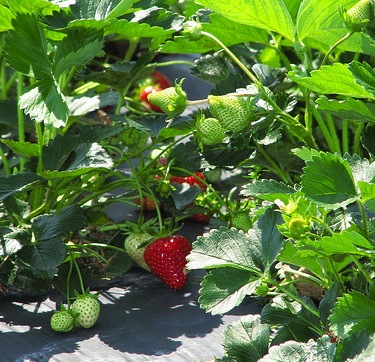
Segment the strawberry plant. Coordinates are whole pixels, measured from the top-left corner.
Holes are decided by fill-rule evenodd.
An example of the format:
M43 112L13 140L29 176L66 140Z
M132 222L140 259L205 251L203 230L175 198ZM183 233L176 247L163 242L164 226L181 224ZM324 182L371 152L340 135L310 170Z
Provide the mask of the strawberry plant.
M373 0L302 0L263 0L222 2L211 0L107 1L105 7L100 0L22 2L10 0L0 3L0 161L0 286L3 291L14 287L27 293L47 293L57 290L68 304L52 315L51 326L56 331L70 331L74 326L91 327L98 317L99 301L86 291L92 281L107 281L122 275L136 264L140 273L154 273L178 294L187 282L192 269L207 270L201 282L199 305L211 314L227 313L250 297L262 304L261 314L244 316L224 331L222 341L225 355L217 361L277 361L280 355L287 360L360 360L373 353L374 285L374 104L375 6ZM203 223L206 232L190 242L178 232L185 222ZM189 78L169 66L185 66L194 80L210 84L210 91L198 97L199 86L189 87ZM131 209L131 218L126 211L116 218L110 210ZM174 56L194 53L195 61ZM72 298L77 289L85 296Z

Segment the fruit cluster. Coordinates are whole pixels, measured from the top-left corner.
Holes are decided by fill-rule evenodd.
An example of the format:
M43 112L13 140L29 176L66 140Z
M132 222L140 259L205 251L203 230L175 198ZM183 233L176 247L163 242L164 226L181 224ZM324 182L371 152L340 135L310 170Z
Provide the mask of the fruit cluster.
M100 314L100 304L97 294L92 294L87 290L84 294L77 294L75 301L67 308L62 306L60 310L54 311L50 321L51 328L56 332L62 332L64 333L72 331L75 327L90 328L94 326L98 319Z

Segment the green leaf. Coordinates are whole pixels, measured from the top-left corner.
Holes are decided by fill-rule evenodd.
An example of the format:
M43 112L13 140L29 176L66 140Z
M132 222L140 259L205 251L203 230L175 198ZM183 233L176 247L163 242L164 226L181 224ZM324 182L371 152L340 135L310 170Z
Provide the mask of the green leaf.
M29 172L23 172L12 175L0 177L0 201L3 201L12 196L29 188L34 183L43 179L36 174Z
M350 167L352 171L355 180L357 184L360 181L372 183L375 181L375 162L370 162L369 160L360 158L358 155L352 155L344 154L343 158L348 161Z
M282 0L255 0L251 1L233 0L218 1L214 0L198 0L199 3L237 23L244 24L267 30L269 32L275 32L280 34L289 40L294 41L294 24L288 9Z
M331 331L340 338L345 339L355 333L358 333L365 330L369 334L375 333L375 302L364 295L356 291L352 291L339 298L335 306L332 310L332 313L329 319L331 323Z
M365 362L363 361L371 362L375 353L375 335L368 335L365 330L357 334L353 334L348 338L344 340L341 344L341 350L339 350L337 361L360 362Z
M5 46L6 58L10 66L22 73L29 76L33 75L38 78L51 78L51 64L47 52L47 43L42 29L37 19L34 15L26 14L17 14L16 18L12 20L13 30L9 30L6 36L6 42Z
M372 244L365 238L356 232L344 231L340 233L335 233L330 236L324 236L319 240L315 241L307 242L308 248L315 250L320 254L328 256L341 254L346 255L356 255L365 257L369 256L369 252L373 250Z
M355 77L356 82L372 95L372 99L375 95L375 87L374 85L375 73L371 66L367 63L365 62L361 63L357 61L353 61L348 65L349 69L353 74Z
M131 7L136 0L79 0L76 5L71 6L72 10L78 18L83 19L94 19L96 20L109 19L125 14Z
M328 319L331 314L332 309L336 303L337 299L341 293L340 288L339 282L335 282L329 290L325 292L325 293L322 299L319 303L319 312L321 319L324 324L328 324Z
M227 327L222 336L222 344L226 353L238 362L257 361L267 353L270 335L270 326L266 324L261 323L259 316L248 315L243 317L238 321Z
M298 84L311 90L321 94L339 94L356 98L373 98L372 94L359 84L356 82L356 78L349 69L347 64L335 63L332 65L326 65L317 70L313 70L308 77L296 69L288 73L289 77Z
M269 209L259 218L255 226L246 234L233 228L220 227L219 229L211 230L210 233L198 237L196 242L193 243L193 250L187 258L189 269L212 268L223 266L228 266L252 272L260 276L264 270L268 270L277 257L282 246L282 237L277 228L281 218L279 214Z
M327 153L320 152L318 156L314 155L311 160L307 161L302 178L302 190L308 198L314 202L327 208L334 209L338 207L342 207L351 203L358 197L356 188L351 170L347 161L342 159L340 156Z
M44 146L42 151L43 165L44 170L55 171L71 171L76 168L89 167L87 168L106 167L112 167L113 161L97 142L103 140L121 132L121 127L114 126L112 127L97 127L86 129L82 127L80 134L76 135L70 132L55 137L48 145Z
M360 100L356 100L352 98L349 98L342 100L329 99L329 98L322 96L316 101L318 105L319 110L327 111L343 119L347 119L364 122L375 122L375 105L370 103L366 103Z
M201 284L201 288L199 291L200 296L199 299L200 307L206 310L205 311L214 315L219 314L224 314L240 304L247 295L253 294L256 288L260 283L260 276L253 276L249 271L226 267L211 270L204 278Z
M39 155L39 147L37 144L28 142L22 142L9 139L7 140L1 140L1 142L11 149L14 152L18 155L24 157L38 157Z
M347 32L343 19L339 11L340 7L349 9L354 4L353 0L331 0L323 2L319 0L311 0L309 1L302 1L299 10L296 22L296 29L299 40L302 41L305 46L320 49L327 51L328 47L335 43L344 36ZM361 33L356 33L340 45L338 49L354 52L363 52L367 54L374 54L374 49L369 38Z
M70 70L75 67L80 68L82 67L100 53L103 46L103 38L102 34L94 29L77 28L67 29L67 36L60 42L57 45L55 56L55 67L54 74L57 80L65 72Z
M63 262L66 254L66 248L64 243L58 239L52 239L43 241L36 244L24 246L17 254L18 258L18 262L20 262L22 266L30 270L35 276L47 279L52 279L57 271L57 267Z
M1 227L0 230L0 256L5 257L5 256L14 254L20 250L21 250L23 246L19 236L20 233L24 232L24 230L19 231L21 230L15 228L5 227Z
M23 13L36 14L40 13L44 15L49 15L54 11L58 11L59 7L52 2L47 0L24 0L20 1L16 0L7 0L6 2L9 7L13 13Z
M117 104L118 98L118 93L113 91L92 95L82 95L75 97L68 97L66 98L69 109L70 116L81 116L93 111L109 105L113 105Z
M131 39L143 37L146 38L150 38L162 36L169 34L172 30L166 31L163 27L157 26L152 26L146 23L130 22L124 19L113 21L104 27L105 35L117 34L127 39Z
M323 279L326 277L325 273L330 271L331 269L329 262L327 260L316 258L312 258L309 252L307 255L301 252L301 248L297 247L293 244L289 242L285 242L283 247L278 258L279 261L289 264L294 265L305 268L310 271L317 276Z
M313 362L332 362L336 360L335 357L336 345L330 341L330 336L323 336L316 341L310 340L306 343L297 342L293 340L284 343L277 346L273 346L269 349L269 353L257 362L304 362L308 361Z
M83 144L77 147L71 152L60 170L47 170L40 173L43 178L50 179L60 177L70 177L82 175L96 169L111 169L114 164L112 159L104 149L104 148L97 143L88 144Z
M202 23L202 30L208 32L215 36L227 46L231 46L236 44L248 42L255 42L264 44L268 44L268 36L266 31L245 24L241 24L222 15L214 13L209 15L210 21L209 23ZM160 47L160 51L166 53L205 53L212 50L217 50L221 49L219 45L216 42L209 38L204 36L198 40L191 40L191 38L186 36L176 36L173 41L168 41ZM221 31L226 28L225 32Z
M279 199L286 203L288 202L290 195L296 192L293 188L281 182L272 179L268 180L264 179L262 180L256 180L249 184L245 185L241 191L241 195L249 197L256 197L262 200L273 201Z
M321 322L319 318L301 305L298 301L289 301L285 296L281 295L274 298L271 303L267 304L263 309L261 313L261 321L277 327L271 344L278 344L290 339L294 339L300 341L306 341L317 336L312 330L312 326L319 330ZM313 310L317 310L313 301L309 298L303 296L303 302Z
M19 100L19 104L20 108L25 110L28 115L37 122L43 123L46 125L58 128L65 126L68 119L68 115L69 111L63 95L60 91L58 86L52 78L45 78L26 88Z
M4 6L5 5L0 4L0 32L5 32L12 28L12 21L15 17L15 16L9 8Z
M35 218L32 224L32 229L35 235L36 241L41 241L54 240L67 235L71 232L76 231L80 229L85 225L86 221L83 211L79 206L74 204L66 207L59 212L53 215L42 215Z

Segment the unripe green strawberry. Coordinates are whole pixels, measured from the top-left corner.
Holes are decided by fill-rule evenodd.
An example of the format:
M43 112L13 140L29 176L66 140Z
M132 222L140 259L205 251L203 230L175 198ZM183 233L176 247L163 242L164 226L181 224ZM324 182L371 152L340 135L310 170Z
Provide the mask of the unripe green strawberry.
M228 95L220 96L208 95L208 102L210 111L214 117L218 120L220 124L225 130L229 130L233 132L239 132L243 131L250 122L252 113L251 108L248 102L243 97L237 96L230 96Z
M74 327L74 320L73 316L71 312L65 309L63 309L59 311L54 311L54 312L51 318L50 323L51 328L56 332L64 332L62 333L70 332Z
M345 25L347 29L353 32L359 32L368 26L373 19L374 15L374 9L372 0L361 0L358 2L347 11L342 11L342 15L344 19Z
M247 232L252 226L252 222L247 212L240 212L236 214L235 214L232 219L231 222L231 226L234 227L239 230L244 230L242 231Z
M219 121L215 118L204 118L198 122L197 127L197 136L203 145L215 145L221 143L225 137L226 130L220 125Z
M148 94L147 98L150 103L159 108L165 113L167 114L167 119L172 118L180 114L185 110L188 103L186 94L183 90L181 86L183 79L180 83L176 83L174 87L169 87L165 89L155 92Z
M148 244L140 246L152 238L148 233L144 232L133 232L125 239L124 244L124 249L128 254L139 266L148 271L151 271L144 259L144 252Z
M75 321L80 327L85 328L91 328L96 322L100 314L100 304L97 298L97 295L87 292L77 296L76 300L72 303L72 311L75 316L76 314Z

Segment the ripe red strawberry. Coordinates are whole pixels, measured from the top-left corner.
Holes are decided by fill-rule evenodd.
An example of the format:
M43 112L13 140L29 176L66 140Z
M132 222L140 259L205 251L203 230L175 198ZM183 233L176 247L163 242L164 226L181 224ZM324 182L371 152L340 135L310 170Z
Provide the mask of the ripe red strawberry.
M167 119L168 118L172 118L182 113L185 109L188 103L186 94L183 90L181 86L182 80L180 84L176 83L174 87L169 87L165 89L155 92L151 92L147 97L148 101L155 106L159 107L162 111L168 115Z
M208 102L210 111L214 117L218 120L220 124L225 130L229 130L233 132L240 132L244 130L248 124L250 124L252 112L249 104L245 98L240 96L230 96L228 95L220 96L208 95Z
M74 315L78 315L75 317L75 321L81 328L91 328L96 322L100 314L100 304L97 298L98 296L94 294L90 294L87 290L87 292L83 294L78 294L76 299L73 303L71 308Z
M222 143L222 142L225 137L226 130L222 126L216 118L209 117L211 118L205 118L198 122L197 127L197 136L200 141L203 145L214 145Z
M175 235L157 239L148 245L144 253L144 258L147 264L153 273L162 279L166 285L175 290L182 289L187 280L186 265L186 257L192 249L190 241L186 237L179 235Z
M201 223L208 223L210 219L210 216L208 214L204 213L200 214L194 214L190 217L194 220Z
M125 239L124 244L124 249L128 254L139 266L148 271L150 271L150 269L146 263L144 259L144 253L146 246L140 246L152 238L148 233L141 231L137 232L133 232Z
M157 85L162 89L164 89L169 87L172 85L168 78L162 73L157 71L156 71L151 74L151 76L152 82Z
M196 176L189 176L183 177L177 176L173 176L170 178L170 182L173 183L179 183L177 184L187 183L191 186L195 187L196 186L200 187L204 192L207 188L207 187L203 182L202 180L205 180L205 175L201 172L195 172L194 175Z
M59 311L54 311L54 312L51 318L50 323L51 328L56 332L64 332L62 333L70 332L74 327L74 319L71 311L68 310L64 308Z

